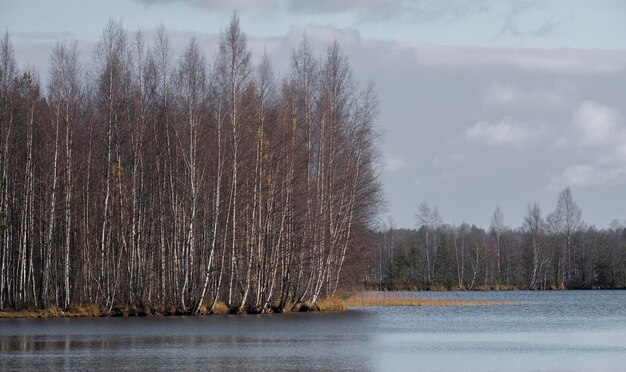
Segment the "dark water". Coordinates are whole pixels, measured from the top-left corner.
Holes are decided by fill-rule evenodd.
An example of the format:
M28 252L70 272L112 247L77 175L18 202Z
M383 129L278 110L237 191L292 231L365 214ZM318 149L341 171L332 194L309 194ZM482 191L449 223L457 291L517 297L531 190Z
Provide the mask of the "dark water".
M220 369L257 370L384 370L467 371L621 371L626 370L626 291L565 291L561 292L473 292L415 293L419 297L454 299L512 301L519 304L490 306L366 308L339 313L195 317L0 320L0 370L197 370Z

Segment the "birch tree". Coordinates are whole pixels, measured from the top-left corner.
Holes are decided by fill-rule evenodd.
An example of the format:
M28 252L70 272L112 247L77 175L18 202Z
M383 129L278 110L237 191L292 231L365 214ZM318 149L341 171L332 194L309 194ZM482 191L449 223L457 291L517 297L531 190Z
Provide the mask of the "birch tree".
M497 206L492 217L491 222L491 229L495 235L496 243L496 283L500 284L502 271L501 270L501 236L504 229L504 217L501 211L499 206Z

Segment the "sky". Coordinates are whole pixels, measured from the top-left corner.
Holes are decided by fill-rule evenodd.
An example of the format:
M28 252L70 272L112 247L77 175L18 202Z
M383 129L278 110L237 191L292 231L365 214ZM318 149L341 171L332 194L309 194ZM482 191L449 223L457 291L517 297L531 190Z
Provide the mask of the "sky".
M506 226L519 227L530 203L539 203L545 215L553 211L559 191L569 186L588 224L606 227L613 219L626 220L626 1L616 0L413 0L125 0L63 0L0 0L0 27L10 32L20 67L37 70L42 80L46 80L49 54L58 41L77 40L83 60L87 63L108 19L121 20L130 33L140 29L150 37L159 23L164 25L178 51L194 36L209 57L214 54L220 33L236 10L256 61L268 51L280 76L288 73L290 53L306 34L319 54L332 40L337 40L349 58L356 81L362 86L373 80L378 96L380 113L376 124L381 132L381 176L387 204L380 218L381 224L410 228L416 225L415 213L422 202L438 208L444 222L457 224L467 222L487 229L494 210L500 205Z

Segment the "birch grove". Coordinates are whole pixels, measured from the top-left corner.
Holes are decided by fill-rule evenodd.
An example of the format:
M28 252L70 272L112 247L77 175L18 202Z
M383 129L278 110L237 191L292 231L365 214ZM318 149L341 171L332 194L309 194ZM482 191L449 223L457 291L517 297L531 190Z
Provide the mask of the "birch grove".
M182 51L174 51L162 25L153 37L128 32L120 23L112 21L105 26L93 56L81 56L75 43L59 43L51 53L48 82L40 83L36 73L17 69L9 33L0 40L0 108L1 168L0 210L3 219L0 231L0 310L55 306L66 308L94 303L108 314L123 306L175 307L177 313L210 313L220 301L233 312L282 312L305 300L313 304L321 297L333 295L341 288L346 265L362 253L363 242L381 203L377 161L376 98L372 84L360 89L355 82L347 58L337 43L330 43L318 57L305 37L293 53L290 68L278 82L269 55L255 64L236 15L222 34L215 56L207 56L194 39Z

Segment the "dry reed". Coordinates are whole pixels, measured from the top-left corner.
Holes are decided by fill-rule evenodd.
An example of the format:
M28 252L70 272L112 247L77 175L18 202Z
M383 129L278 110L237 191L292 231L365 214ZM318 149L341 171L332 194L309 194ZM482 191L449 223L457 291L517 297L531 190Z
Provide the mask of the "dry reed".
M347 299L347 305L350 307L380 307L403 306L476 306L499 305L506 305L513 304L512 302L502 301L485 301L463 300L454 300L419 298L397 295L373 296L356 295Z
M327 297L318 299L316 303L316 307L317 311L344 311L348 309L348 305L345 301L340 298L334 296L332 297Z

